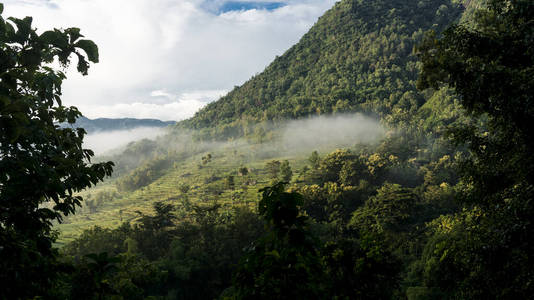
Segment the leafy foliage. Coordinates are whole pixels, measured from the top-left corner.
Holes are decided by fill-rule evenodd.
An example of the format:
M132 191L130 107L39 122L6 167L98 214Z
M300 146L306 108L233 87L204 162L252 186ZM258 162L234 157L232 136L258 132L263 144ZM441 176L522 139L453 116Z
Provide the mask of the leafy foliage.
M52 220L61 221L64 215L73 214L83 200L76 193L101 181L112 172L112 162L90 164L93 151L82 148L84 129L60 128L57 124L63 122L73 123L81 114L76 108L63 106L61 100L61 84L66 77L64 73L51 68L52 63L56 62L65 67L69 65L73 55L77 57L77 70L85 75L89 68L89 62L98 62L98 49L92 41L83 39L78 28L56 29L39 34L32 27L32 17L21 19L0 17L0 244L0 267L2 271L0 278L4 287L0 292L0 298L23 298L36 295L45 295L55 273L53 243L55 236L52 229Z
M401 231L415 215L416 196L409 190L404 188L397 184L386 184L377 190L377 194L369 199L361 209L356 210L351 221L351 225L371 231L382 233L386 231Z
M283 192L284 184L278 184L262 190L263 196L259 204L259 212L267 223L268 229L267 235L250 247L249 251L242 260L240 269L236 272L235 291L235 297L239 299L262 299L283 298L300 299L319 298L323 293L321 281L321 272L318 250L315 242L308 232L306 222L306 217L299 215L298 207L302 201L300 194Z
M121 191L131 206L141 211L117 229L93 228L62 250L76 261L90 253L106 252L122 258L106 276L116 298L164 297L174 299L252 298L419 299L528 298L532 293L532 180L532 168L529 105L531 91L532 5L526 1L489 1L487 7L480 1L463 1L467 8L461 23L440 34L445 25L460 18L460 1L342 1L322 18L300 42L260 74L179 126L201 128L197 139L246 137L250 145L234 139L219 148L208 142L186 143L177 152L144 143L129 148L147 160L129 175L154 173L141 183ZM381 117L382 122L393 126L381 141L371 145L356 144L349 149L321 148L308 159L304 155L284 156L266 143L278 139L277 122L282 119L348 111L370 112ZM258 197L253 188L263 188L257 215L249 209ZM414 81L422 66L421 87L436 87L418 92ZM271 185L282 178L292 182L287 191L282 184ZM70 288L76 276L70 275L62 283ZM154 215L146 213L151 201L156 203ZM411 50L421 40L418 50L423 64ZM423 39L426 29L434 29L436 34ZM122 177L118 184L134 179ZM169 161L158 167L159 159ZM165 139L177 138L176 132Z
M281 181L286 182L290 182L293 175L293 173L289 164L289 160L285 160L281 163L280 168L280 176Z
M533 92L534 48L533 37L534 6L532 1L488 1L487 8L476 13L472 28L464 24L451 26L439 40L431 34L419 48L424 65L422 75L419 83L421 87L436 87L442 84L449 84L460 96L460 103L475 117L481 117L486 120L485 127L473 122L467 126L451 130L455 143L467 145L470 154L461 164L464 201L467 210L451 218L443 220L450 224L439 228L427 247L427 284L437 286L452 297L477 298L489 297L508 298L528 297L533 294L532 272L521 266L532 262L533 244L529 237L534 233L531 220L533 213L532 197L533 183L533 138L531 129L533 122L532 98ZM454 278L444 274L451 272L456 272Z
M368 236L358 240L343 240L336 242L330 242L323 246L310 232L308 218L300 214L299 208L302 203L302 196L296 193L283 192L284 185L280 183L262 190L263 196L259 203L259 212L267 223L267 234L252 245L242 259L236 274L232 297L239 299L303 299L332 297L342 299L388 299L397 284L399 268L397 262L378 240Z

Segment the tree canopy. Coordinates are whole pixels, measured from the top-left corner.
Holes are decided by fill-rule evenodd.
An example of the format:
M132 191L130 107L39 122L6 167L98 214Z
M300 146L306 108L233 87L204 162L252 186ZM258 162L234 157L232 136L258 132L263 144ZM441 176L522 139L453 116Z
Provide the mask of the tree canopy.
M72 124L81 114L76 108L63 106L61 99L61 84L66 77L64 71L72 61L74 55L77 59L77 70L86 76L91 62L98 63L98 47L91 41L83 38L78 28L56 29L39 34L32 26L32 17L21 19L0 17L0 246L0 279L3 287L0 292L0 298L14 299L26 295L42 295L51 279L48 275L53 267L53 256L52 245L55 235L52 230L52 220L61 221L64 215L72 214L83 199L75 193L95 184L111 174L113 164L109 162L94 164L89 163L93 152L82 147L84 129L60 128L58 124L64 122ZM59 63L63 70L53 68L55 62ZM4 6L0 4L0 14Z
M65 77L43 58L29 71L25 52L40 47L39 54L70 49L90 63L91 57L72 28L38 36L31 28L23 44L7 38L22 27L15 18L4 22L1 66L8 66L0 75L2 92L13 93L2 97L0 117L4 134L0 146L10 150L1 159L0 185L0 256L1 278L9 287L0 291L0 298L44 298L181 299L303 299L318 298L347 299L528 299L534 292L532 264L534 226L532 137L533 3L525 0L419 1L343 0L326 13L302 40L263 72L180 125L205 129L205 135L226 138L259 134L258 143L207 143L183 136L182 128L158 142L142 141L115 156L124 175L92 194L83 215L65 219L73 225L99 223L62 248L60 265L50 244L55 238L49 222L71 212L80 201L75 191L102 178L112 165L92 165L79 143L84 131L54 127L63 110L66 122L77 110L60 106L58 86ZM395 128L374 144L357 143L346 149L319 146L311 155L276 152L266 140L278 138L277 119L351 111L373 112ZM39 126L42 115L51 115L50 127ZM55 36L67 36L67 46L56 46ZM48 91L45 78L60 77ZM9 105L17 100L28 105L26 110ZM10 58L21 73L9 68ZM54 281L60 267L67 271ZM82 161L72 161L81 150ZM29 218L27 223L19 222L19 217ZM460 19L461 6L468 6ZM419 91L415 81L420 71ZM146 214L151 203L154 214ZM34 115L10 113L17 110ZM168 140L180 141L180 148ZM15 186L15 180L27 180Z
M528 298L534 293L533 274L528 265L532 265L534 246L531 238L534 233L534 227L531 221L534 214L534 160L532 156L534 143L532 128L534 117L533 101L534 89L534 2L527 0L490 0L485 9L478 10L472 24L460 24L451 26L440 38L430 34L419 49L424 64L418 86L436 88L445 84L455 89L459 96L460 102L474 118L465 126L450 129L450 134L455 142L468 148L468 155L460 164L463 199L466 210L453 216L436 221L435 234L427 246L427 284L438 286L452 297L467 298Z

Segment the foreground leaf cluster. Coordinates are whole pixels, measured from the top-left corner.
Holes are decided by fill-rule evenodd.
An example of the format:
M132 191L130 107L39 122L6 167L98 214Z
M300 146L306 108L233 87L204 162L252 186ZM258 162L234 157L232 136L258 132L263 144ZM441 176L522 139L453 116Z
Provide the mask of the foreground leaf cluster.
M57 124L61 122L73 123L81 114L76 108L63 106L61 100L61 86L66 74L51 67L56 60L62 66L68 66L74 54L78 59L77 70L83 74L87 73L89 62L98 62L98 49L92 41L83 39L78 28L47 31L39 35L32 27L32 17L21 19L0 17L0 262L2 287L0 298L23 298L41 293L52 279L48 276L42 276L43 272L52 274L55 267L52 245L56 235L52 232L52 220L61 221L62 217L73 213L82 200L76 193L95 184L111 174L113 163L90 164L93 151L82 149L84 129L60 128ZM0 14L4 8L0 4Z

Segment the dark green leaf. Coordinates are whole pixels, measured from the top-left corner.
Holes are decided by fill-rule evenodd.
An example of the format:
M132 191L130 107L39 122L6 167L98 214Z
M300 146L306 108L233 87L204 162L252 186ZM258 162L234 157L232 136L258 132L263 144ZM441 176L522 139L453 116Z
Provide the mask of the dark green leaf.
M40 39L43 43L50 44L63 49L67 47L68 45L67 36L63 33L57 30L52 30L54 31L45 31L42 35L41 33Z
M98 48L96 44L93 41L89 40L79 40L79 41L75 43L75 46L84 50L88 57L89 61L96 63L99 61L99 57Z

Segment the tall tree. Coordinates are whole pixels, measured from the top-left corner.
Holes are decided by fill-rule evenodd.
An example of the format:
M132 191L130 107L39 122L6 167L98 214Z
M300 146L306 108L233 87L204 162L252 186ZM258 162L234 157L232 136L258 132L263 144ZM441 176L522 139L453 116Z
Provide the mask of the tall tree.
M534 258L534 244L531 237L534 233L534 226L531 221L534 215L534 134L531 129L534 123L534 3L529 0L489 0L486 8L478 11L472 24L460 24L452 26L438 40L435 36L429 36L419 49L423 64L422 76L419 81L419 88L437 88L444 84L453 87L458 94L462 105L475 117L473 122L464 127L451 130L453 141L467 145L471 155L462 163L462 182L465 194L464 200L469 210L447 221L448 226L441 226L429 244L428 270L432 270L427 279L428 284L438 286L455 297L466 298L527 298L534 294L534 274L530 267Z
M399 263L386 248L379 235L364 234L355 239L340 239L323 244L312 232L310 219L301 213L302 195L294 192L284 192L284 183L278 183L273 186L262 189L262 198L258 205L258 210L266 225L266 233L249 247L242 258L235 274L234 285L227 293L233 296L223 295L231 299L390 299L398 284Z
M318 169L320 164L320 159L319 155L317 151L313 151L311 155L308 159L313 169Z
M270 178L274 180L278 179L278 177L280 170L281 163L277 160L272 160L265 164L266 169L269 174Z
M109 162L96 164L89 163L94 152L82 148L84 129L61 128L58 124L65 122L72 124L82 114L74 107L65 107L61 101L61 84L66 77L64 72L53 68L53 63L58 62L64 69L70 64L72 55L77 56L77 68L80 73L87 74L90 62L98 63L98 48L92 41L84 39L78 28L56 29L39 34L32 27L32 17L22 19L12 18L5 19L0 16L0 267L0 280L3 286L0 292L0 299L26 298L46 294L54 273L54 252L52 245L55 236L52 230L52 220L61 221L63 216L74 213L76 207L81 205L82 198L75 193L95 184L111 174L113 164ZM0 14L4 6L0 4Z
M293 173L289 164L289 160L285 160L281 163L280 167L281 179L284 182L290 182L293 175Z
M284 183L279 183L271 187L267 187L261 190L262 198L258 205L259 212L266 222L267 234L252 245L243 258L236 274L234 287L235 291L234 297L238 299L318 299L324 292L322 283L324 276L319 256L319 249L315 239L308 230L307 217L300 215L299 209L302 199L300 194L284 192Z

